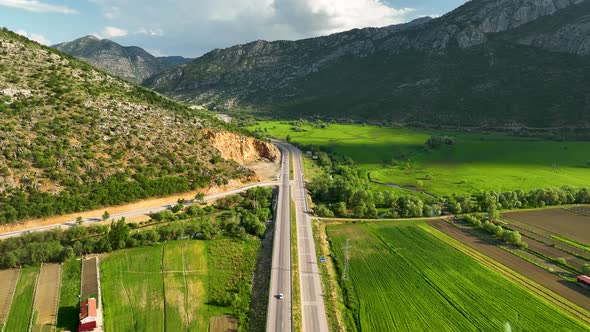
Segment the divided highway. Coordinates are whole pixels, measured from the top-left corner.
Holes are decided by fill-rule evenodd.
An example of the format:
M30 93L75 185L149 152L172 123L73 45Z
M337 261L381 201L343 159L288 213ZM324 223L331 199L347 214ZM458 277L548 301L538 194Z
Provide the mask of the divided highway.
M275 215L273 247L269 301L267 320L267 331L272 332L283 332L292 330L292 292L291 253L290 198L290 157L289 150L282 145L274 143L281 149L282 161L280 176L280 183ZM282 298L278 295L282 293Z
M325 308L321 280L313 235L312 224L309 212L305 187L304 176L301 151L288 143L287 147L293 155L294 180L292 186L296 209L298 254L299 258L299 268L301 295L303 330L305 332L328 332L328 323Z
M324 302L321 281L313 237L311 220L307 203L303 172L301 151L289 144L278 141L272 141L278 146L282 153L282 163L278 202L276 212L271 281L267 327L268 332L292 331L292 296L301 296L303 329L304 332L328 332L328 325ZM291 190L295 201L300 283L300 294L291 294L292 277L291 268L291 231L290 227L291 207L290 200ZM290 181L290 165L291 153L293 157L293 168L294 180ZM283 299L277 297L278 293L283 293Z

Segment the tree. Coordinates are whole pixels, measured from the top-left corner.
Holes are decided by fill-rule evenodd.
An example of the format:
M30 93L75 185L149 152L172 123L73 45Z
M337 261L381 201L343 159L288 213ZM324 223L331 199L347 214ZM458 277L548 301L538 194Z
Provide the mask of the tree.
M587 276L590 275L590 264L585 264L582 268L581 270L582 274L587 275Z
M76 219L76 224L78 225L82 225L83 221L83 218L80 216L79 215Z
M206 202L205 195L203 192L199 192L199 193L195 195L195 202L200 204L204 204Z
M320 217L332 217L334 216L333 212L324 205L320 204L321 205L316 206L314 210L315 213Z
M490 208L488 211L488 217L491 221L495 221L499 219L500 217L500 212L495 208Z
M291 137L289 133L287 136L286 134L286 142L291 142Z
M110 213L107 211L105 211L102 216L102 220L105 221L110 217Z
M335 215L336 215L339 217L346 217L348 216L348 212L347 207L345 202L339 202L335 204L332 209Z
M125 217L116 222L112 222L110 230L108 234L108 237L110 241L110 245L112 249L116 250L125 248L129 237L129 226L125 222Z

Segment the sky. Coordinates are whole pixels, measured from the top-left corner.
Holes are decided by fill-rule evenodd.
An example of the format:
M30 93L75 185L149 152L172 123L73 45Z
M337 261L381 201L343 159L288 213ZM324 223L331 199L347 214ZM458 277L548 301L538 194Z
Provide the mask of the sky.
M177 55L196 57L217 48L223 48L260 39L269 40L293 40L319 36L364 27L377 27L406 22L422 16L441 16L463 4L466 0L158 0L0 0L0 25L47 45L73 40L86 35L94 35L100 38L107 38L125 46L140 46L156 56Z

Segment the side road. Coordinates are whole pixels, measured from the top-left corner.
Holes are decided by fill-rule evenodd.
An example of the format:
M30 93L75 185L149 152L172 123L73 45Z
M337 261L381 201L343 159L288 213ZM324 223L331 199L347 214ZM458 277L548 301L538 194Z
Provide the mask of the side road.
M45 231L57 228L67 228L75 226L77 221L72 220L66 222L37 227L31 228L8 232L0 233L0 240L21 235L24 233L29 232ZM176 202L172 202L168 204L149 207L145 207L141 209L114 214L108 218L111 219L130 218L157 212L165 210L170 208L176 204ZM244 186L239 188L220 193L210 195L205 197L206 200L213 200L232 195L242 192L255 187L268 186L277 186L279 181L264 181ZM99 223L103 221L101 214L84 219L83 220L83 224L94 223ZM184 204L188 206L196 203L190 202ZM110 209L106 208L104 210L108 211Z

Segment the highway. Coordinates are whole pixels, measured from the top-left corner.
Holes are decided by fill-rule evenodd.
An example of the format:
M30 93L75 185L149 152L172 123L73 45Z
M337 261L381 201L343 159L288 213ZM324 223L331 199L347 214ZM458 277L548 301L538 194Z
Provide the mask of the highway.
M291 261L291 255L290 196L290 168L289 164L290 158L289 150L279 143L277 145L281 151L282 159L282 163L280 175L280 183L275 216L273 248L268 312L267 319L267 331L276 332L292 331L292 322ZM278 298L279 293L283 293L283 299Z
M321 276L319 271L311 221L306 195L301 151L290 144L284 144L293 155L294 180L292 186L296 209L297 229L297 236L301 297L303 329L304 332L328 332L328 323L324 303L324 296L322 291Z
M0 233L0 240L21 235L27 232L32 232L45 231L57 228L68 228L76 225L76 221L73 220L68 222L27 229L3 233ZM131 218L138 216L162 211L170 208L177 203L175 202L166 205L162 205L116 214L111 215L109 219ZM278 181L264 181L244 186L233 190L211 195L205 197L206 200L212 200L227 196L236 194L247 190L251 188L262 186L274 186L278 185ZM103 222L101 214L97 216L82 220L84 224ZM189 202L184 205L191 205L196 203Z

